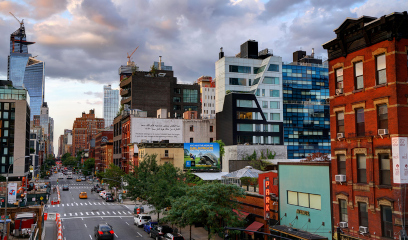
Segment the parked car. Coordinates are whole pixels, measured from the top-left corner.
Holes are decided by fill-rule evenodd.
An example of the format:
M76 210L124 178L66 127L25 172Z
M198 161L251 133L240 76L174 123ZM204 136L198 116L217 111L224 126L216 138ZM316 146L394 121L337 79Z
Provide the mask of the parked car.
M64 185L63 187L63 191L68 191L69 190L69 186L68 185Z
M160 226L161 225L156 225L151 228L150 235L151 238L160 239L162 237L167 233L173 233L173 229L169 226L168 225L164 225Z
M112 195L108 195L107 197L106 195L105 201L108 202L114 202L114 197Z
M86 181L86 178L85 177L81 177L81 181Z
M184 240L184 237L180 234L171 233L167 233L161 238L164 240Z
M103 188L98 188L95 190L97 193L101 193L99 192L106 190Z
M150 215L146 214L137 214L134 218L134 224L138 226L139 227L143 227L143 225L152 219Z
M144 231L148 233L149 235L151 230L151 229L153 226L157 226L158 224L158 222L154 222L148 221L149 222L145 223L143 229L144 227Z
M99 192L99 196L101 197L107 192L104 190Z
M106 192L103 196L102 194L102 197L105 201L106 199L106 197L109 196L113 196L111 192Z
M97 240L105 239L112 240L114 239L114 232L112 226L108 224L98 224L94 229L94 235Z
M82 199L87 199L87 193L86 192L82 192L79 194L79 198Z

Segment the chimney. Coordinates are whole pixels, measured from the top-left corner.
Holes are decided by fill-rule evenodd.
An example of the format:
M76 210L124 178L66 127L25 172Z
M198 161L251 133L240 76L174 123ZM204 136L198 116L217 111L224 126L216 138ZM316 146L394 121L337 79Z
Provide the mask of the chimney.
M311 57L314 58L314 48L312 48L312 50Z
M162 61L161 60L162 56L159 56L159 65L158 63L159 67L158 65L158 70L161 70L161 65Z
M220 59L224 57L223 47L220 48L219 59Z

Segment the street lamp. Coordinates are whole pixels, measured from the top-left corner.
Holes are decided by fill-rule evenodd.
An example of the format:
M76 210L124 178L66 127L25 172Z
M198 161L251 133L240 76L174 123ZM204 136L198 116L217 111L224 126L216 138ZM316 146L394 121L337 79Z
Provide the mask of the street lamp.
M14 165L14 164L17 160L29 157L31 156L23 156L25 157L18 158L13 161L13 162L14 163L9 165L6 180L6 188L7 188L5 200L5 217L3 231L4 237L3 235L3 240L6 240L7 238L7 223L6 218L7 214L8 196L9 193L8 184L9 171L11 166Z

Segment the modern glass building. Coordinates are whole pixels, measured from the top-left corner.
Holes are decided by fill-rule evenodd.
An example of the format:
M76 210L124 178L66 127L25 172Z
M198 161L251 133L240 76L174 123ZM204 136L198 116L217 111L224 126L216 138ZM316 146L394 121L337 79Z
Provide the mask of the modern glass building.
M32 57L32 55L28 53L28 46L35 43L26 41L26 37L24 24L21 24L20 28L11 34L10 39L10 53L8 61L8 80L12 81L15 88L26 88L31 96L31 100L30 104L31 108L31 113L30 120L33 120L33 115L40 115L41 107L44 100L45 76L45 63Z
M119 90L112 90L111 85L105 85L103 86L104 90L104 107L103 114L105 121L105 127L108 127L112 125L113 121L113 120L116 116L119 110Z
M323 64L319 64L307 62L295 61L291 63L283 64L282 69L283 87L284 141L287 146L289 159L304 158L310 154L317 152L330 154L330 125L329 102L328 67L327 63ZM312 56L305 56L310 58Z

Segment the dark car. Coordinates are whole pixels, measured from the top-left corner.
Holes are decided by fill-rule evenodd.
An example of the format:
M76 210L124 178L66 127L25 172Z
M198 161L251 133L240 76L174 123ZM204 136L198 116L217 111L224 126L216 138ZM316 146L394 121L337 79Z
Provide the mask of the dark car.
M44 175L44 179L49 179L49 176L47 174L45 177Z
M98 224L94 229L94 235L97 240L105 240L105 239L109 240L113 240L114 238L114 232L112 226L111 226L108 224Z
M160 239L167 233L173 233L173 229L170 226L166 225L156 225L151 228L150 235L151 238Z
M107 195L105 201L108 202L114 202L114 199L112 195Z
M184 240L184 238L181 234L171 233L167 233L161 238L164 240Z
M144 224L144 231L148 233L149 234L150 234L151 228L158 225L158 222L150 222L150 221Z
M64 185L63 187L63 191L68 191L69 190L69 186L68 185Z
M95 190L98 194L100 191L104 191L106 189L102 188L98 188Z

